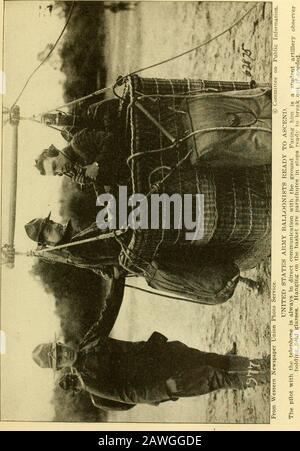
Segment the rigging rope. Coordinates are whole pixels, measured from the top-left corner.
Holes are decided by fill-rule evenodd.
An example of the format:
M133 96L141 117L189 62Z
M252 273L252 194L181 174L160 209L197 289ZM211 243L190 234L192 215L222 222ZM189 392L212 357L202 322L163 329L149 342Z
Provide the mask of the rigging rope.
M93 97L95 97L109 90L113 89L114 85L110 85L110 86L103 88L92 93L82 97L70 102L64 104L46 111L47 112L40 113L35 116L41 116L63 108L72 106L82 102L89 99Z
M260 4L257 3L248 10L248 11L235 21L232 25L215 36L200 44L188 50L159 62L146 67L141 68L126 75L118 78L117 82L112 85L94 92L93 93L52 109L43 114L49 113L58 109L64 108L68 106L75 105L85 100L93 97L122 84L128 77L141 72L158 66L174 60L205 46L222 36L236 26ZM73 11L75 5L75 1L73 1L67 20L59 36L54 45L44 59L30 75L12 107L14 107L20 98L33 76L50 56L54 50L62 36L70 21ZM172 171L164 177L168 178L173 171ZM34 120L35 116L25 119ZM179 143L174 143L170 148ZM153 186L154 190L156 190L157 186ZM157 152L162 150L158 148ZM69 246L60 246L64 248ZM46 250L50 251L51 247ZM83 240L86 242L90 240Z
M34 70L27 79L27 80L24 85L18 96L13 104L11 108L13 108L19 100L26 88L30 81L34 75L46 61L50 56L53 52L61 38L67 27L69 23L74 9L75 3L73 0L72 4L68 17L64 26L60 34L55 43L44 59L42 61Z
M145 70L147 70L158 66L176 59L196 50L200 49L202 47L207 45L213 41L217 39L229 31L237 25L255 8L260 4L258 3L257 3L249 9L245 14L238 19L229 27L215 36L202 43L198 45L193 48L176 55L154 64L134 71L118 80L118 83L130 76L131 76Z
M163 297L170 299L190 302L193 303L199 304L200 303L196 301L188 298L180 297L173 296L161 293L155 292L151 290L149 290L132 285L128 284L125 284L125 287L136 289L136 290L144 292L148 294L150 294Z

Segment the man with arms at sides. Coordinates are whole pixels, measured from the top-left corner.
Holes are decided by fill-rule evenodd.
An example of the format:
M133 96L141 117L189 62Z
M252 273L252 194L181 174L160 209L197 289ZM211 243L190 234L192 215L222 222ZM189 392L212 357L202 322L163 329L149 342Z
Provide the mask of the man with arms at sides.
M254 359L232 355L223 355L200 351L189 347L178 341L171 342L160 333L154 332L147 341L131 342L109 338L110 333L118 314L124 290L124 279L115 280L111 294L107 300L107 307L98 320L82 340L77 348L56 342L37 345L33 352L33 359L40 367L68 371L69 375L64 376L60 383L63 388L71 388L66 378L72 379L74 390L82 389L88 392L94 405L105 410L127 410L140 403L155 405L171 400L175 401L182 397L199 396L220 389L243 389L269 383L270 371L268 358Z

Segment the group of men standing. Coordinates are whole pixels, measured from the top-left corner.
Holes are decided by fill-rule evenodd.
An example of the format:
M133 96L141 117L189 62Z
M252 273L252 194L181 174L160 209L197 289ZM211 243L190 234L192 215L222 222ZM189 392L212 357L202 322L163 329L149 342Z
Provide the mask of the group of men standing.
M50 214L45 218L35 218L24 226L28 237L37 243L39 250L51 246L51 252L58 252L67 262L83 269L89 269L104 277L113 278L112 290L106 302L107 307L101 314L99 319L84 338L77 349L58 342L42 344L38 345L33 352L33 360L43 368L63 369L65 373L60 382L62 388L75 390L82 389L88 392L94 405L102 409L115 410L127 410L140 403L155 405L170 400L176 400L182 397L197 396L216 390L229 388L244 389L269 382L270 366L269 358L255 359L230 354L224 355L203 352L189 347L178 341L171 342L159 332L154 332L146 342L128 342L110 338L109 335L119 312L121 300L123 296L126 273L119 265L120 243L113 238L102 240L88 241L102 233L95 224L80 232L74 231L71 220L65 225L51 221ZM66 147L61 150L52 145L41 153L36 161L36 166L41 175L66 176L82 186L93 186L97 194L99 190L114 192L117 186L130 184L130 174L126 161L128 157L127 143L118 113L119 104L115 98L92 106L89 112L91 123L97 124L97 128L84 128L74 134ZM233 265L224 288L227 294L216 303L225 301L232 295L238 281L243 281L238 268ZM252 286L256 285L245 279L244 281ZM175 277L180 277L179 271Z

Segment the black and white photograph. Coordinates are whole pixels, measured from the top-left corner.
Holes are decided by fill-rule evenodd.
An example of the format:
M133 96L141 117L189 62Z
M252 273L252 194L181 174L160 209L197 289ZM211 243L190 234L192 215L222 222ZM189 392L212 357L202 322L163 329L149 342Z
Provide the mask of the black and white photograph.
M1 421L91 423L270 424L271 332L272 131L272 25L273 7L271 2L189 1L8 1L3 4L2 138L1 195Z

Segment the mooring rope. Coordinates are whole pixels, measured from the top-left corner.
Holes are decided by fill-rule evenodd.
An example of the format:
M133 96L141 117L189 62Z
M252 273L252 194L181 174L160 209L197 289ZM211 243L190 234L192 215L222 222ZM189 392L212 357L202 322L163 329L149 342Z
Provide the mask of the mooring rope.
M69 107L103 93L109 90L113 90L116 86L120 86L124 83L127 78L131 76L152 68L157 67L161 65L179 58L187 54L197 50L209 44L233 29L235 27L260 4L261 3L255 3L248 11L239 18L230 26L218 34L211 38L203 42L192 48L173 56L153 64L136 70L131 72L124 76L119 77L115 83L99 90L95 91L95 92L77 99L73 101L66 103L41 114L46 114L56 110L57 109Z
M167 298L169 299L176 300L185 301L193 303L199 304L199 302L188 298L180 297L173 296L165 294L159 292L155 292L151 290L149 290L132 285L128 284L125 284L125 287L132 288L145 293L154 295Z
M174 60L194 51L199 49L209 44L213 41L217 39L225 34L240 23L251 11L259 5L259 3L257 3L249 9L245 14L235 21L232 25L215 36L200 44L199 44L191 49L188 50L174 56L166 59L154 64L145 67L132 72L129 74L121 78L117 81L117 84L120 84L122 80L126 79L128 77L138 73L158 66Z

